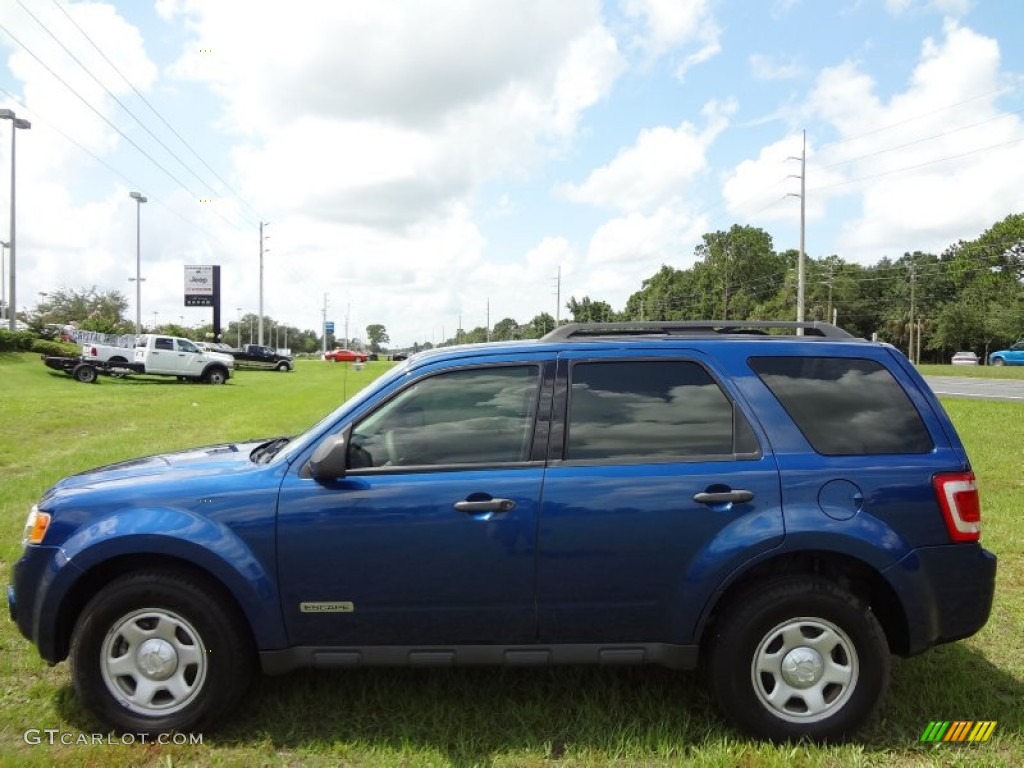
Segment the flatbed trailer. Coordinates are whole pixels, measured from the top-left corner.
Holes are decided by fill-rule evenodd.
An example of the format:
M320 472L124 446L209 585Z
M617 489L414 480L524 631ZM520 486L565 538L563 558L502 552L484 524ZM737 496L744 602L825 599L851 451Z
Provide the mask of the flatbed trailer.
M82 357L67 357L42 355L41 359L46 366L52 369L64 372L83 383L94 383L100 375L125 376L135 373L145 373L145 366L141 363L127 362L108 362L93 360L88 360Z

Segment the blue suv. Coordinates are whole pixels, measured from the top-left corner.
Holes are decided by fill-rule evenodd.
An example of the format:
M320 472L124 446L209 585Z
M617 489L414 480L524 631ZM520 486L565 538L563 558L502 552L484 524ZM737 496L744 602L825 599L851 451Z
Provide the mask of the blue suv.
M256 672L277 673L303 667L602 664L659 664L675 669L700 668L725 717L746 733L770 740L845 738L870 718L887 690L891 654L909 656L976 633L988 620L997 560L980 545L980 500L967 454L938 400L900 352L824 324L677 322L562 326L540 340L441 349L414 355L298 437L215 446L119 463L60 480L31 510L8 598L11 616L50 664L70 658L76 695L103 721L129 732L157 732L205 727L239 701Z

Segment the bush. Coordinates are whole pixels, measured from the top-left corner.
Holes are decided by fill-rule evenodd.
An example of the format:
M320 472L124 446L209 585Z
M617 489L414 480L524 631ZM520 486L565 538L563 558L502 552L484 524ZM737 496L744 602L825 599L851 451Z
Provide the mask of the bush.
M36 341L36 335L29 331L18 331L12 332L8 330L0 329L0 351L31 351L33 342Z
M79 355L79 350L78 345L45 340L37 338L33 339L30 351L49 356L57 356L70 357Z

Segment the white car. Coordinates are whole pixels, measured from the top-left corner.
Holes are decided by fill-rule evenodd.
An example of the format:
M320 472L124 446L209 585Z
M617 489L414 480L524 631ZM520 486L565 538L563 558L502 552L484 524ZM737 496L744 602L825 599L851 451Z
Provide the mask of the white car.
M958 351L953 356L951 361L952 365L969 365L974 366L979 365L979 358L975 352L971 351Z

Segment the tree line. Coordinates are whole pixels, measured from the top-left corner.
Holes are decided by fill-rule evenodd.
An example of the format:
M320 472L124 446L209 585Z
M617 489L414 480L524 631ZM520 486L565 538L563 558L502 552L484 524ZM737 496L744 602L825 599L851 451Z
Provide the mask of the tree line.
M998 222L974 240L956 242L939 254L920 251L907 252L898 258L883 257L873 265L852 264L838 255L805 259L805 320L833 321L856 336L891 342L916 360L944 362L957 350L972 350L983 356L1024 336L1024 214L1013 214ZM678 269L667 264L644 281L619 311L601 299L571 296L565 305L573 323L645 320L792 320L796 317L798 252L792 249L776 252L770 235L762 229L736 224L726 231L706 232L695 249L693 267ZM124 318L129 302L119 291L98 291L95 287L88 290L61 289L44 295L30 321L34 324L75 322L81 329L120 334L134 332L134 325ZM439 345L537 338L556 328L556 319L544 311L523 324L508 316L492 326L460 330ZM314 330L299 328L264 317L264 343L313 354L321 348L323 337ZM242 344L257 340L258 316L251 313L229 322L220 339L229 344ZM173 322L156 325L151 330L195 338L212 339L212 325L189 329ZM366 328L370 352L383 351L390 340L384 325L373 323ZM360 346L359 340L327 337L327 346ZM411 351L433 347L432 343L415 343Z
M1024 336L1024 214L1011 214L974 240L956 242L939 254L917 251L905 253L898 258L883 257L873 265L852 264L838 255L805 259L805 320L833 321L857 337L876 338L894 344L916 360L947 362L954 351L973 350L983 356ZM649 320L792 320L796 319L798 251L775 251L771 236L762 229L735 224L728 230L706 233L695 249L693 266L683 270L667 265L641 283L620 311L601 299L571 297L565 305L574 323ZM485 327L461 332L445 344L513 338L538 338L555 326L554 318L544 312L523 325L510 318L502 319L489 333Z

